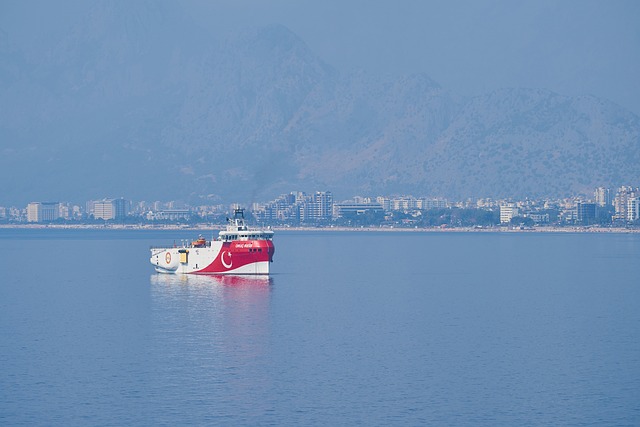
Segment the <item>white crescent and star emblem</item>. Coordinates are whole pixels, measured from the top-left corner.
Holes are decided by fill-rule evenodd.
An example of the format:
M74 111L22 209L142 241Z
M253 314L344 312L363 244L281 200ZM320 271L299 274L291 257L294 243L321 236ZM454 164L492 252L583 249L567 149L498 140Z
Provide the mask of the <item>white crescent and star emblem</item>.
M220 258L223 265L227 269L232 267L232 261L231 259L232 253L228 251L221 253L221 258ZM228 254L229 259L229 263L227 264L225 261L225 253Z

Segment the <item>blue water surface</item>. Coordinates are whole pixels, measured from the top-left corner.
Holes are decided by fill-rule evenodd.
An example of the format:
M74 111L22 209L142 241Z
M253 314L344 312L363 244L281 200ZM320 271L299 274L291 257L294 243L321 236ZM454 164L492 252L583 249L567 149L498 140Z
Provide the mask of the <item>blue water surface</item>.
M149 246L194 238L194 231L81 230L0 230L0 258L4 267L0 284L0 425L640 425L640 234L323 232L278 232L271 278L157 275L149 263Z

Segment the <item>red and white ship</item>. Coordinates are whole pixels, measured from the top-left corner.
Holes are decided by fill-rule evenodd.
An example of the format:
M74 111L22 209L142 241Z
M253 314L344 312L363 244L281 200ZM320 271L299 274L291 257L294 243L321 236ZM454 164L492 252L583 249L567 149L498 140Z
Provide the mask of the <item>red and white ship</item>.
M183 244L179 247L173 247L151 248L151 256L150 261L158 272L173 274L213 274L268 275L275 250L272 239L274 234L272 230L251 229L245 225L243 209L235 209L234 218L230 219L225 231L220 231L217 239L209 242L201 236L190 244Z

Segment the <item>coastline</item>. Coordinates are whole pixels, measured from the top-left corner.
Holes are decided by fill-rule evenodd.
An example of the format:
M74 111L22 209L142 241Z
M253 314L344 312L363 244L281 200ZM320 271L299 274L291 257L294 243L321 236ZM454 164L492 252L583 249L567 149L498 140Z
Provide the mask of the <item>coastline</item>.
M527 228L507 227L458 227L454 228L444 227L417 228L389 227L344 227L332 226L328 227L286 226L273 226L269 228L275 231L308 232L385 232L438 233L568 233L606 233L627 234L640 233L640 228L610 227L590 227L568 226L564 227L544 226ZM101 225L95 224L0 224L0 229L29 229L44 230L48 229L57 230L73 229L80 230L125 230L138 231L142 230L157 231L167 230L172 231L180 230L187 231L218 230L223 229L227 226L220 224L199 224L190 226L176 225L146 225L112 224Z

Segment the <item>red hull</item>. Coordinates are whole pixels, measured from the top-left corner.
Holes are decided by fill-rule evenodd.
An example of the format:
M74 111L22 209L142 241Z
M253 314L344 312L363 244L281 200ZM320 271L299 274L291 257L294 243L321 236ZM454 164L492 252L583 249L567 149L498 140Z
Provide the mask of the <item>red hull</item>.
M235 241L223 243L222 248L217 256L211 264L196 273L215 274L226 273L257 262L272 262L275 249L272 241L268 240L252 240L250 241Z

